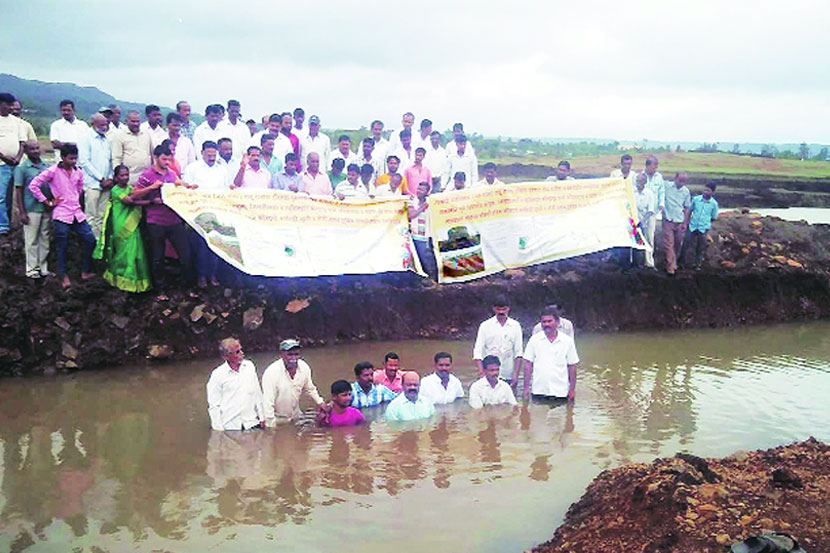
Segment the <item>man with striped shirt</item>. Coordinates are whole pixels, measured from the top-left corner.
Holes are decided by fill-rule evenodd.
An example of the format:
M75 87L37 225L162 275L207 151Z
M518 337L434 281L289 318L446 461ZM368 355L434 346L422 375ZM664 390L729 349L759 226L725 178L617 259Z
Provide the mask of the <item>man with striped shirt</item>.
M373 364L368 361L364 361L357 364L354 369L356 380L352 385L352 406L359 409L376 406L394 399L398 395L382 384L376 384L373 382L374 370Z

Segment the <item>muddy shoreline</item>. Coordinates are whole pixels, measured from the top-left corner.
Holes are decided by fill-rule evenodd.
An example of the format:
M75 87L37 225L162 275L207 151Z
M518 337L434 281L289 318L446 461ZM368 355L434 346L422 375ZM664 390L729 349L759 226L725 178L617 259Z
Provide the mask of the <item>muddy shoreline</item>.
M216 341L229 335L244 336L247 351L274 350L280 337L298 336L311 346L358 340L461 339L473 337L479 322L488 315L490 299L501 292L511 298L513 314L529 331L540 306L553 300L561 304L580 331L714 327L830 318L830 226L788 222L752 214L725 216L715 224L706 265L702 271L684 271L673 278L649 269L622 270L602 252L524 269L513 270L465 284L437 285L410 274L281 279L252 278L201 291L192 299L183 288L172 292L168 302L157 302L152 294L132 295L116 290L98 278L62 291L54 278L34 282L24 277L19 228L0 244L0 375L20 375L116 367L152 359L187 359L214 355Z
M811 438L804 442L750 452L738 452L721 459L706 459L684 454L656 460L649 464L631 464L604 471L590 484L582 498L571 506L552 540L533 549L534 553L616 553L628 551L647 553L701 553L726 551L731 544L766 531L784 532L794 537L806 552L830 551L830 446Z

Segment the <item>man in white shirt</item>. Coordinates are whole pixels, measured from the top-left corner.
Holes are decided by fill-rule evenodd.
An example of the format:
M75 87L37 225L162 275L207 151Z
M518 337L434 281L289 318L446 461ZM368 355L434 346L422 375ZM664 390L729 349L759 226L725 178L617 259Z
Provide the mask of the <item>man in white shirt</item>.
M439 352L434 355L435 371L421 380L420 394L429 399L434 405L451 403L457 399L465 397L463 387L460 381L455 375L451 374L452 366L452 354L445 352Z
M301 137L301 145L302 151L307 155L313 152L318 154L320 161L321 167L330 167L331 142L328 136L320 132L320 118L316 115L312 115L309 119L307 133Z
M245 152L251 138L250 130L248 126L241 116L241 103L233 98L227 101L227 119L224 123L228 131L227 138L231 139L233 149L232 157L238 161ZM236 164L234 164L234 173L236 170Z
M228 183L229 185L233 182L242 158L235 155L235 147L231 138L224 137L220 139L218 143L218 152L217 163L224 165L226 170L228 173Z
M614 170L610 173L610 177L621 178L627 180L633 189L636 181L637 172L632 170L633 159L630 154L622 154L620 161L620 168Z
M379 174L383 174L386 170L385 161L388 156L391 153L389 141L383 136L384 123L379 120L375 120L371 123L370 128L371 136L374 142L374 154L378 159L382 160L384 164Z
M219 104L211 104L206 107L205 112L205 121L196 128L193 135L193 143L196 150L201 151L203 143L209 141L217 144L220 139L226 137L230 137L231 132L226 123L221 120L224 114L224 107Z
M430 142L430 137L432 132L432 122L428 119L423 119L420 124L420 131L412 134L412 148L415 149L422 147L426 149Z
M164 140L168 138L168 134L163 124L163 118L159 106L151 104L145 107L145 116L146 120L141 124L140 129L147 133L150 137L151 143L151 147L154 148L160 144Z
M558 319L557 328L559 332L563 332L575 340L575 332L573 323L562 315L564 311L559 305L555 304L550 304L545 307L546 310L551 310L557 313ZM541 322L537 322L534 326L531 333L533 335L543 332Z
M479 182L479 186L504 186L504 183L497 178L496 173L496 166L493 162L489 162L484 165L484 178Z
M305 395L317 405L318 412L325 409L325 403L312 380L311 370L308 364L301 359L301 346L299 341L292 339L286 339L281 342L279 348L281 358L269 366L262 375L263 398L266 427L274 427L278 424L293 421L302 415L299 406L300 396Z
M459 139L463 136L466 143L467 139L464 130L463 125L461 122L453 124L453 140L448 143L446 147L447 156L458 150ZM465 155L471 156L475 156L475 152L472 144L467 144L465 150Z
M651 155L646 158L643 172L646 176L646 180L645 187L652 192L656 202L657 210L655 216L650 218L648 222L643 228L645 236L648 241L652 246L656 246L654 239L656 228L656 215L662 212L665 204L665 192L666 184L662 175L657 169L659 165L658 159L655 156ZM654 267L654 249L645 252L645 263L647 267Z
M224 190L229 189L230 182L228 170L225 164L218 161L218 145L211 141L204 141L202 149L202 159L190 164L184 171L183 180L189 184L197 184L201 190ZM204 237L195 232L189 232L190 249L195 264L197 276L197 285L201 288L207 287L208 282L215 287L220 285L217 275L219 257L209 248Z
M385 172L385 160L379 157L375 149L374 138L368 137L361 142L361 152L356 163L361 167L368 164L372 167L374 177L372 180Z
M349 136L344 134L338 138L338 142L337 149L331 153L328 159L327 169L331 167L331 162L335 159L339 158L344 160L344 167L348 167L349 164L355 163L359 164L360 163L359 159L355 153L351 151L351 140Z
M529 400L531 392L536 399L564 399L573 400L575 396L576 370L579 359L573 338L558 330L558 315L555 309L545 308L541 313L542 332L534 335L529 340L524 353L524 398Z
M173 112L167 114L166 120L168 136L168 139L172 141L175 146L175 152L174 156L179 165L182 170L192 163L196 161L197 158L195 149L190 139L182 133L183 118L177 113Z
M499 376L513 386L518 382L518 374L521 366L523 342L521 325L514 319L509 317L510 308L508 300L503 296L498 296L493 300L492 309L494 316L482 322L479 327L473 350L473 359L481 375L484 369L483 360L486 356L495 355L500 361L501 372Z
M455 150L448 153L449 171L450 175L454 175L459 172L463 172L466 177L467 188L471 188L477 185L479 181L478 172L478 161L475 155L468 155L467 150L468 144L466 136L460 134L455 141L450 143L447 148L455 144Z
M309 130L307 126L304 126L305 117L305 113L303 108L297 107L293 112L293 130L294 134L300 138L301 142L304 137L308 136Z
M415 162L415 148L412 144L412 138L411 131L405 130L400 132L400 143L393 154L398 157L400 161L398 170L401 174L405 174L406 170L413 166ZM418 183L413 183L412 186L414 186Z
M424 147L426 152L423 164L429 169L432 176L432 193L436 193L441 192L448 183L450 177L449 170L449 162L446 149L441 144L441 134L437 131L433 131L430 135L429 143Z
M206 387L207 391L208 410L212 429L218 431L260 429L264 423L263 406L263 395L253 361L245 360L240 342L234 338L226 338L219 343L221 357L225 361L212 372Z
M499 377L500 371L500 363L499 358L493 355L488 355L482 360L483 368L483 376L471 385L469 391L469 405L476 410L485 406L505 404L512 405L518 405L514 394L509 384Z
M62 118L53 122L50 127L50 139L53 149L57 152L64 143L72 143L76 145L80 142L81 138L90 130L86 123L76 118L75 113L75 106L72 100L65 99L60 102L60 110Z
M415 120L415 116L410 112L406 112L402 117L402 125L401 129L395 130L392 131L390 137L390 151L395 151L401 143L400 138L400 132L407 130L411 133Z
M644 240L650 248L654 247L653 243L650 239L647 229L654 226L654 220L658 209L656 199L652 191L646 188L647 174L641 173L636 176L636 184L634 194L635 203L638 214L639 221L638 225L644 238ZM653 254L649 255L650 252L643 252L644 254L646 267L654 268ZM636 260L635 265L638 265L642 254L638 251L632 254ZM653 230L651 236L653 239Z

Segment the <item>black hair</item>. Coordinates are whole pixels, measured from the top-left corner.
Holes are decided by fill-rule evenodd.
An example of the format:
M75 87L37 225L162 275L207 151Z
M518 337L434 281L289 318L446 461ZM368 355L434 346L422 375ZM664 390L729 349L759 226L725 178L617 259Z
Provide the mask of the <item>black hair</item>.
M482 362L482 366L486 368L487 366L495 364L496 365L500 366L500 359L496 356L492 355L488 355L483 358Z
M4 93L0 93L0 103L7 103L11 104L18 100L16 100L15 96L9 93L3 92Z
M305 114L305 112L303 108L297 107L299 108L295 108L294 112L294 116L300 115L304 116Z
M421 152L425 155L426 153L426 149L422 147L417 147L415 151L416 153L420 151Z
M78 148L76 144L72 143L64 143L60 148L60 156L63 157L70 155L78 155Z
M362 143L367 144L372 144L374 147L375 142L373 138L371 137L367 137L362 140Z
M450 358L449 359L451 363L453 358L450 353L442 351L438 351L434 356L434 362L437 363L439 359L448 358Z
M359 173L360 171L360 167L358 164L352 163L350 164L349 164L347 168L346 167L347 172L353 171Z
M558 166L563 166L567 168L568 170L572 169L570 164L567 160L563 160L558 163Z
M398 156L394 155L389 155L387 158L387 164L389 160L394 159L399 163L400 163L400 159Z
M145 106L145 116L149 116L152 113L160 110L159 106L152 104Z
M509 303L505 295L499 295L495 296L492 302L492 306L497 307L509 307Z
M206 149L211 148L218 149L218 145L216 142L208 140L209 141L204 141L201 148L201 151L205 151Z
M167 114L166 119L166 123L168 126L171 122L176 121L181 122L179 123L184 123L184 119L182 116L175 112L171 112Z
M331 394L335 395L351 391L351 385L345 380L338 380L333 382L331 386Z
M411 130L407 129L403 129L405 130L400 131L399 135L401 139L406 138L411 138L412 135Z
M494 170L496 169L496 165L492 162L488 162L482 167L486 170L492 169Z
M374 369L374 364L369 361L363 361L358 363L354 366L354 370L355 376L359 377L363 370Z
M627 154L623 154L620 159L622 164L623 161L633 160L632 156L631 155L626 153Z
M230 142L232 145L232 141L231 138L227 137L222 137L217 141L217 145L222 143L225 142Z
M75 109L75 105L73 100L67 99L65 99L60 101L59 106L61 108L67 105L70 105L73 109L74 110Z
M343 158L337 157L332 160L332 168L336 167L340 169L341 171L345 166L345 161Z
M212 105L208 105L205 109L205 116L206 116L211 113L222 113L224 112L224 108L222 105L218 104L210 104Z
M421 129L432 126L432 121L428 119L423 119L420 124L420 127Z
M260 143L263 144L268 140L274 140L276 139L275 135L269 133L265 133L261 136L260 141Z
M343 140L351 142L351 140L349 136L344 134L342 135L340 135L338 139L338 142L345 141Z
M227 103L227 107L228 109L232 106L242 107L239 101L234 99L230 99Z
M400 360L400 358L398 354L394 352L388 352L384 357L384 363L389 360L391 359L396 360Z
M360 173L370 175L374 173L374 167L370 164L365 164L360 167Z
M260 147L255 145L252 145L248 147L246 151L249 155L250 154L252 150L261 151L261 149Z
M172 155L168 146L162 144L158 144L153 151L153 155L157 157L163 155Z
M295 153L291 152L289 152L285 155L284 160L284 162L287 163L290 161L297 161L297 157Z

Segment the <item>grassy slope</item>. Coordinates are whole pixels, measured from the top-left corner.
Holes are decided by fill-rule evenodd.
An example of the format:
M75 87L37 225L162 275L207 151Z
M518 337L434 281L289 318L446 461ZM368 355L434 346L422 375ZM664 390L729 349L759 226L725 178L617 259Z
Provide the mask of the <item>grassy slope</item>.
M830 162L808 160L804 161L785 159L774 159L724 153L662 152L657 155L660 162L659 169L665 176L681 170L696 173L707 173L725 175L738 175L810 178L830 178ZM569 158L573 171L582 174L604 174L619 166L619 155L607 155L585 156ZM481 162L492 161L501 165L517 163L555 166L560 160L551 156L503 157L495 159L482 159ZM633 151L635 169L639 170L643 166L646 153Z

